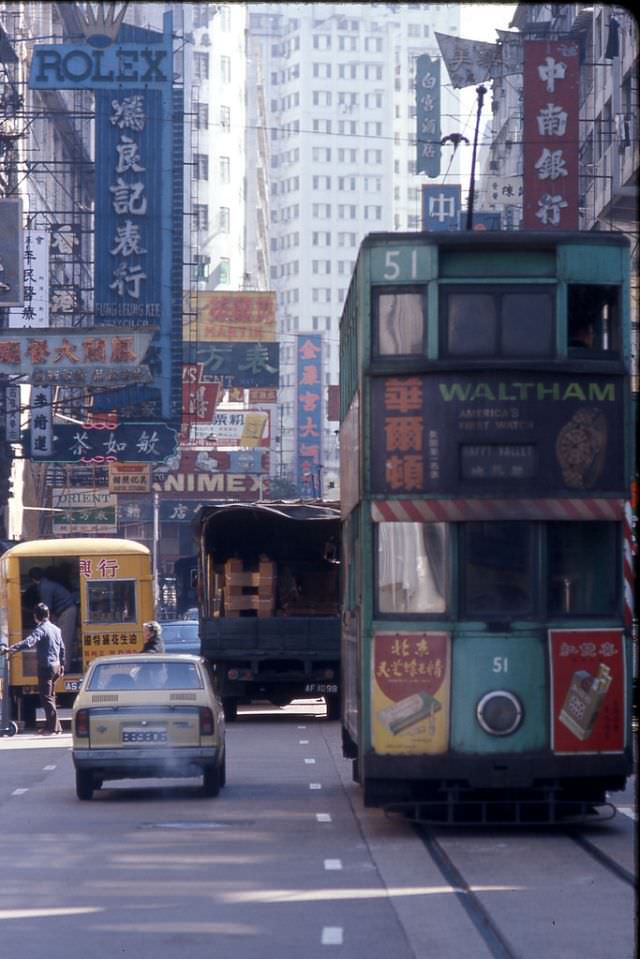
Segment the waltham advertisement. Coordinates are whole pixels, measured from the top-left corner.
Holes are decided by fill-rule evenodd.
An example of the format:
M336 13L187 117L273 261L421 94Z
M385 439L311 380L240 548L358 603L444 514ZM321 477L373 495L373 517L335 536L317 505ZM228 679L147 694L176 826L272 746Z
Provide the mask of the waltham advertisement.
M480 495L485 491L494 495L553 495L589 493L624 495L624 453L622 448L624 413L622 377L597 374L577 380L570 375L542 372L528 375L492 372L484 374L448 374L381 377L372 384L372 426L382 441L372 447L372 492L384 494L419 494Z

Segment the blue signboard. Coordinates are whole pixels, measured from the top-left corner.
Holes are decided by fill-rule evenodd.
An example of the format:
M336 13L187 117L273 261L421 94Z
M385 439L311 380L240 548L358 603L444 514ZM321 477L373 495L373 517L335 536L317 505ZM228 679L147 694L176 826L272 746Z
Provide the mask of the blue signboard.
M297 338L297 393L296 397L297 419L297 427L295 453L295 478L301 497L321 497L322 434L323 430L322 339L319 334L299 334Z
M433 59L427 54L421 54L416 61L416 100L417 140L416 172L434 178L440 176L441 144L440 74L440 58Z
M114 429L92 428L82 425L54 425L51 447L39 449L35 446L31 454L39 460L51 460L70 463L88 463L103 464L117 461L158 462L174 454L177 442L177 432L163 423L152 422L148 423L122 423ZM31 448L31 430L22 433L22 441L26 449Z
M422 185L422 230L427 231L457 231L459 227L459 215L461 207L461 185Z
M252 388L277 388L279 380L279 344L274 342L235 342L217 341L184 344L184 362L202 364L202 382L222 382L225 388L235 387Z
M96 217L95 324L100 325L157 328L152 347L156 359L151 368L155 379L150 386L138 388L135 404L120 390L109 395L110 409L136 405L138 418L144 404L159 420L177 420L182 358L170 348L181 319L180 300L174 289L176 276L182 269L182 244L174 242L176 232L182 237L182 181L176 175L175 125L184 122L173 88L172 14L164 14L162 33L121 23L121 21L92 23L79 12L87 43L37 45L33 48L29 84L34 89L96 90Z

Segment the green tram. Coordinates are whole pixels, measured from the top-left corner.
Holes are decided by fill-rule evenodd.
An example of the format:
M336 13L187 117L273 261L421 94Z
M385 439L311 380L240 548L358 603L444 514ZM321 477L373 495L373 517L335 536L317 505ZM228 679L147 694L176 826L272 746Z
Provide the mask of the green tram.
M380 805L426 822L550 822L568 815L611 815L606 792L623 789L631 771L632 613L630 490L633 463L630 376L629 248L622 234L550 232L384 233L367 235L361 246L341 319L340 338L341 425L343 753L351 759L367 805Z

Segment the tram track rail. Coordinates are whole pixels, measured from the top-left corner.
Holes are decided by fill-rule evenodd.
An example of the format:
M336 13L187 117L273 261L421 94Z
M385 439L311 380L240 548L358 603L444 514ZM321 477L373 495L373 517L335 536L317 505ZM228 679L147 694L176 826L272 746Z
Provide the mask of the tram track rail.
M446 850L437 835L438 827L413 822L412 829L423 845L444 879L450 885L457 900L476 930L492 959L522 959L522 954L510 941L497 920L485 906L471 884ZM556 826L530 827L533 831L565 838L577 845L583 853L602 867L613 877L632 889L636 888L636 879L632 872L604 851L577 826L560 827ZM445 828L441 835L444 840L450 831Z
M446 881L450 884L458 901L494 959L521 959L505 937L457 867L441 845L431 829L415 825L414 829Z

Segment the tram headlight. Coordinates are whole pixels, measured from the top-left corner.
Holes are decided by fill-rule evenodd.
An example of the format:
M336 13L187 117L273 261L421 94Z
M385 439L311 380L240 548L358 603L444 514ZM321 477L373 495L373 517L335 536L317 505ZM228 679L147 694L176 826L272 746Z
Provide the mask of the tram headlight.
M494 736L507 736L516 731L522 723L523 715L523 707L519 700L513 693L503 690L495 690L484 695L476 706L476 718L484 731Z

